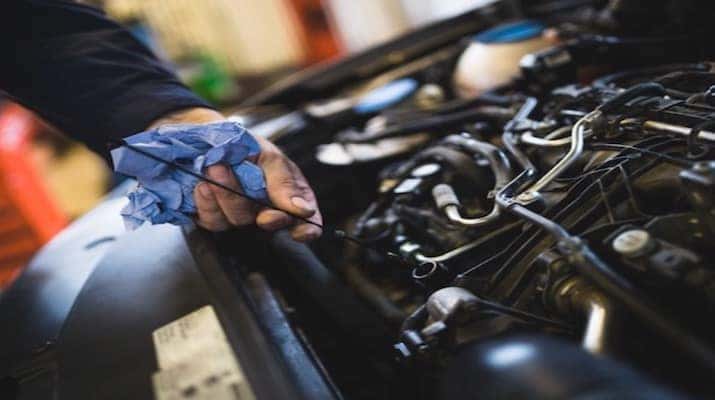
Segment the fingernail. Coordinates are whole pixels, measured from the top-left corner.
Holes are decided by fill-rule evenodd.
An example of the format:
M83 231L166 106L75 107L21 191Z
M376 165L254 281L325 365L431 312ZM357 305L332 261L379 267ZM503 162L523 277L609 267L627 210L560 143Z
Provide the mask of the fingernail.
M300 197L291 197L291 203L296 207L307 213L310 212L314 212L315 210L307 201Z
M211 188L207 185L209 184L201 183L197 186L199 191L203 198L210 199L212 198L212 193Z

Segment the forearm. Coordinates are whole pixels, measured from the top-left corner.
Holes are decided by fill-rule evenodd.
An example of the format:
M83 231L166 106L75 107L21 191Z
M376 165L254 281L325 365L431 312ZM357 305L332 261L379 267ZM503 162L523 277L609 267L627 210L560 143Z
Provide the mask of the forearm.
M180 83L175 75L143 45L121 26L102 15L101 11L69 1L53 0L14 0L8 3L6 12L13 20L13 24L0 24L0 42L12 57L0 63L0 89L24 105L36 111L50 123L99 152L105 152L107 142L125 137L145 129L160 117L193 108L209 109L209 105Z

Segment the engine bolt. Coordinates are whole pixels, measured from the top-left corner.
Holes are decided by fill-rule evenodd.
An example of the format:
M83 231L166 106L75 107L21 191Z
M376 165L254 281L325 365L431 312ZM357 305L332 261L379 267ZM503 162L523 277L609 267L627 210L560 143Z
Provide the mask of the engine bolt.
M530 202L534 200L535 200L536 196L534 192L528 191L522 193L517 196L517 200L524 202Z

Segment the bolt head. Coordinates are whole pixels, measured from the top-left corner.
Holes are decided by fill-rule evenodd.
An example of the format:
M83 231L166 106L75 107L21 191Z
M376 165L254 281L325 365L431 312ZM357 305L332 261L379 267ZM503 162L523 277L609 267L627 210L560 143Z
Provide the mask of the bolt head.
M527 191L522 193L517 196L517 200L522 201L527 201L525 202L532 201L536 198L535 192Z

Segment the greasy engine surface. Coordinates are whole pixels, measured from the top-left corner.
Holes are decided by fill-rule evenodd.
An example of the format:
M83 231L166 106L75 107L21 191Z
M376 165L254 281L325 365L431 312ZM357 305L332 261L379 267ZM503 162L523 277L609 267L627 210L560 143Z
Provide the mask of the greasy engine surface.
M446 46L367 81L355 81L329 96L310 97L295 108L266 111L252 123L257 130L270 133L297 160L315 186L327 221L368 244L361 247L327 238L313 247L314 254L289 257L291 265L302 263L334 275L379 322L346 308L304 303L303 293L324 290L308 284L274 277L287 302L329 373L351 398L373 398L376 389L389 398L431 398L440 393L447 398L570 398L583 391L624 398L679 398L679 393L706 396L713 393L708 377L715 371L714 333L715 275L713 267L715 228L715 73L712 65L676 51L648 53L648 49L678 47L677 42L632 41L590 36L522 58L520 78L477 96L462 96L453 89L452 72L464 44ZM385 90L400 99L378 107L360 102L377 90ZM583 76L580 64L599 64ZM625 54L643 48L644 59ZM347 336L337 339L333 333L347 331ZM343 328L325 329L330 322ZM290 138L300 133L302 142Z

